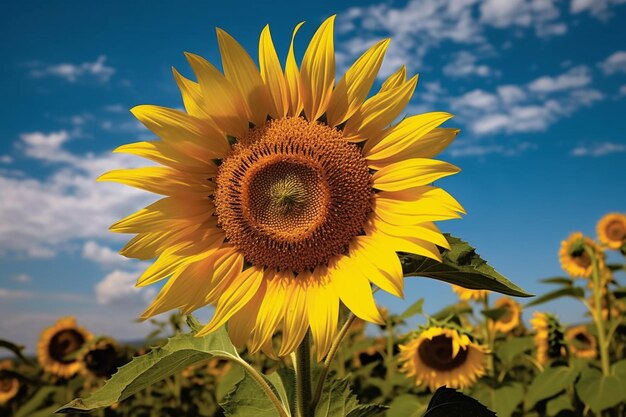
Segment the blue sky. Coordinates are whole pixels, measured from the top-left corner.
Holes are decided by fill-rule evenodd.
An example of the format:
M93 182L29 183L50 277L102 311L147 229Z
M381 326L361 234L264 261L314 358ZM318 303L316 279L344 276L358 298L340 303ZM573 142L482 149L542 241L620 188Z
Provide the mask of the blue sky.
M39 332L61 315L72 314L93 331L127 339L145 334L146 327L133 321L155 292L154 288L137 290L131 285L144 264L123 259L116 252L127 238L107 232L108 224L155 199L151 195L113 184L95 183L94 178L110 168L142 165L139 159L109 153L121 144L152 137L127 111L135 105L147 103L178 107L182 104L171 75L172 66L189 75L183 51L195 52L219 64L214 28L218 26L233 34L255 57L260 30L269 22L279 54L285 57L293 26L304 20L296 45L299 56L320 21L337 12L336 43L339 76L357 55L383 36L393 39L380 75L385 76L404 63L411 73L420 73L420 83L406 114L435 110L450 111L457 116L447 124L463 131L441 158L460 166L463 172L440 183L467 208L466 218L441 224L441 228L471 242L497 269L532 293L546 290L536 280L561 273L556 255L561 240L576 229L595 236L595 222L606 212L626 210L623 182L626 148L623 120L626 109L626 4L621 0L415 0L407 2L284 2L178 2L34 2L5 4L0 21L1 85L4 104L0 140L0 335L24 344L33 352ZM426 293L426 309L432 311L455 299L447 285L423 279L409 279L405 302L382 294L378 301L396 311ZM570 323L580 319L580 310L573 301L547 305Z

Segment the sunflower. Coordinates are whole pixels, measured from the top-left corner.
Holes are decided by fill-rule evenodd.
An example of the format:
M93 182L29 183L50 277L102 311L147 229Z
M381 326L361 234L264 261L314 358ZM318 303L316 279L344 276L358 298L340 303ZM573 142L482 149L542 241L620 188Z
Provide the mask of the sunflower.
M453 328L431 326L422 331L414 338L404 345L400 345L400 360L402 364L401 371L414 378L417 386L426 385L433 391L444 384L449 387L463 389L475 383L478 378L485 374L486 361L488 349L470 340L469 336Z
M567 355L567 350L564 339L564 333L561 325L556 316L546 313L535 311L530 321L535 333L534 340L536 348L536 356L537 360L541 365L546 364L549 360L563 357Z
M393 125L409 101L417 84L417 76L407 79L404 66L384 81L379 90L368 98L390 40L381 40L365 52L336 84L333 38L334 15L319 26L298 67L293 47L296 27L283 72L267 25L259 40L259 69L243 47L221 29L216 30L224 74L198 55L185 54L198 80L193 82L174 70L186 112L147 104L133 108L132 113L161 139L124 145L115 151L143 156L164 166L116 170L105 174L99 179L127 184L166 197L111 225L112 232L137 233L121 251L124 256L146 260L157 258L138 279L138 287L169 278L152 304L142 314L143 319L179 307L185 314L210 303L216 307L212 319L197 335L204 336L226 323L232 342L241 348L247 341L251 352L271 349L272 334L282 332L281 357L294 351L310 328L319 361L326 354L337 330L340 301L359 318L379 324L383 323L372 294L371 283L396 296L403 297L403 272L396 252L407 252L441 260L439 248L450 246L432 221L457 218L465 211L447 192L429 184L459 171L454 165L431 159L452 141L459 130L438 127L452 116L440 111L408 117Z
M489 294L489 290L475 290L469 289L456 285L452 284L451 286L453 291L457 294L460 300L465 301L473 300L476 301L481 301Z
M591 239L578 232L571 234L566 240L562 241L559 252L559 256L562 268L573 277L580 277L587 278L591 277L593 269L592 260L584 248L586 246L592 249L595 254L600 269L604 269L604 253L600 247Z
M521 319L521 305L509 297L503 297L494 302L494 308L497 309L503 308L507 311L495 321L490 321L490 324L494 330L504 333L509 333L519 326Z
M85 345L85 343L92 339L92 335L85 329L77 326L74 317L65 317L60 319L51 327L43 331L38 342L37 353L38 360L43 370L50 373L61 377L68 378L77 373L81 368L81 364L74 355Z
M620 249L626 242L626 215L619 213L611 213L604 216L597 224L597 232L599 240L608 247L612 249Z
M101 338L88 344L78 356L78 360L81 365L80 371L84 375L99 378L109 378L117 369L120 364L121 355L121 351L119 346L115 340L108 338Z
M595 337L588 330L586 326L582 325L569 328L565 333L565 338L568 343L570 352L576 357L590 359L592 359L596 357L597 342Z
M0 377L0 405L6 404L18 394L20 388L20 384L18 379L13 377L6 377L2 376L4 377ZM9 370L13 368L13 362L7 359L0 361L0 370Z

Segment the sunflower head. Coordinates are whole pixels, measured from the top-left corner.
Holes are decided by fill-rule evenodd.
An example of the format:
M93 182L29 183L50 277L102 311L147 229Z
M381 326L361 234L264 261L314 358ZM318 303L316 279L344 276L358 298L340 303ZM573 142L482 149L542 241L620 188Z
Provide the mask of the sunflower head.
M77 360L77 354L92 337L91 333L81 327L77 326L74 317L65 317L60 319L51 327L44 330L41 335L38 343L37 352L38 361L43 370L57 376L67 378L71 377L79 371L81 367L81 363Z
M621 249L626 243L626 215L619 213L611 213L604 216L597 224L597 232L599 241L611 249Z
M567 356L567 349L564 338L564 332L562 326L557 317L549 313L535 311L530 321L535 333L534 339L536 350L536 355L537 361L541 364L545 364L550 360Z
M490 325L494 331L498 331L504 333L509 333L518 327L521 322L521 317L522 309L519 303L508 297L501 297L494 304L494 308L497 309L503 308L507 311L495 321L490 320Z
M402 361L401 371L413 379L418 386L425 385L433 391L444 384L449 387L462 389L472 385L485 373L487 348L472 341L469 336L458 329L453 327L432 325L416 333L410 341L400 346L400 361Z
M78 356L78 360L81 365L81 374L88 376L92 376L98 378L109 378L117 369L121 362L121 350L118 344L115 340L109 338L103 337L88 343L82 350Z
M595 336L589 332L586 326L582 325L569 328L565 333L565 338L568 344L569 352L574 356L579 358L592 359L596 357L597 351L597 342Z
M481 301L489 294L489 290L475 290L469 289L456 285L452 284L451 286L453 291L457 294L460 300L465 301L473 300L474 301Z
M365 52L336 83L333 35L334 16L320 25L298 65L294 51L295 28L284 68L279 61L268 26L262 31L259 41L259 67L236 40L219 28L217 34L224 73L198 55L185 54L196 77L195 81L174 72L186 111L148 105L134 107L133 114L160 139L124 145L116 151L140 155L164 166L111 171L99 179L122 182L166 197L114 224L111 231L137 234L121 251L127 257L156 260L139 279L139 286L170 279L141 318L145 318L179 307L185 314L210 303L216 307L213 319L196 335L203 336L227 322L233 344L273 355L272 335L283 334L278 356L290 354L310 329L319 361L326 354L336 333L340 302L361 319L382 325L383 320L372 296L371 284L399 297L403 295L402 267L396 252L406 252L441 260L439 248L450 246L433 222L460 217L464 210L448 193L430 184L459 170L452 165L431 159L451 142L459 130L438 127L452 116L448 113L436 112L410 116L395 124L414 92L418 76L408 77L403 66L370 94L390 40L381 40Z
M20 383L18 379L13 377L6 377L2 376L0 379L0 405L6 404L15 397L18 393L20 389ZM0 370L11 370L14 366L12 360L7 359L0 361Z
M590 248L595 255L600 269L604 268L604 253L600 247L590 238L584 236L579 231L570 235L566 240L562 241L559 253L559 257L562 268L573 277L580 277L587 278L591 277L593 270L593 264L591 258L584 247Z

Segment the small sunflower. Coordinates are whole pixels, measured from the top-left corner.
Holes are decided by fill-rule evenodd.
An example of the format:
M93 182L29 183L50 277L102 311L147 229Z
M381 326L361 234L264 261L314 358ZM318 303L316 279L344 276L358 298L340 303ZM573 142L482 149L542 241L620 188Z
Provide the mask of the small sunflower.
M432 159L453 140L459 130L438 127L452 116L442 111L407 117L394 124L413 94L418 76L407 79L405 66L393 74L368 98L390 40L381 40L365 52L336 84L333 38L334 15L319 26L298 67L294 52L295 30L283 72L267 25L259 40L259 68L239 43L221 29L217 31L224 75L205 59L187 52L186 56L198 81L192 81L173 71L187 112L148 104L132 108L132 113L161 139L124 145L115 151L143 156L164 166L116 170L103 175L100 180L119 182L166 197L110 226L112 231L137 234L120 252L127 257L156 261L139 277L138 287L169 278L157 297L142 315L143 319L179 307L185 314L208 304L216 306L213 318L197 335L206 335L226 323L233 344L271 353L273 334L282 333L279 357L294 351L310 328L319 361L326 354L337 331L340 301L359 318L381 325L383 321L372 295L371 284L401 298L403 294L402 266L396 252L407 252L441 260L439 247L450 247L433 222L460 217L464 210L447 192L430 184L460 170L450 164Z
M18 394L20 388L20 384L18 378L8 377L0 377L0 405L6 404ZM13 368L13 362L7 359L0 361L0 370L9 370Z
M604 216L597 224L597 232L600 242L612 249L619 249L623 247L626 242L626 215L619 213L611 213Z
M431 326L417 334L415 338L400 347L400 359L403 363L401 371L413 378L417 386L426 385L434 392L438 387L445 385L449 387L462 389L470 386L476 382L478 378L485 374L486 360L488 349L470 340L469 336L451 328L435 326Z
M120 364L121 354L121 350L118 344L115 340L108 338L100 338L100 339L90 342L82 351L78 356L78 360L81 365L81 373L86 376L92 376L98 378L108 378L114 374Z
M465 301L473 300L476 301L481 301L489 294L489 290L475 290L469 289L459 286L452 284L451 286L453 291L457 294L460 300Z
M595 337L589 331L586 326L582 325L569 328L565 333L565 338L568 343L569 351L576 357L590 359L595 358L597 353L597 342Z
M563 328L555 315L546 313L535 311L530 321L535 333L534 340L536 348L536 356L537 360L541 365L545 364L550 360L567 356L567 349L565 344Z
M521 314L522 310L520 304L508 297L501 297L494 304L495 309L503 308L507 310L506 313L495 321L490 321L490 324L494 330L504 333L509 333L519 326L521 319Z
M92 335L85 329L77 326L74 317L66 317L60 319L51 327L43 331L38 342L37 353L38 361L44 371L61 377L68 378L77 373L81 368L81 363L72 355L77 353L88 341L92 339Z
M584 249L585 246L591 248L596 255L600 270L604 268L604 253L600 247L590 238L584 236L579 232L571 234L566 240L562 241L559 253L559 258L563 269L573 277L580 277L587 278L591 277L593 269L592 260Z

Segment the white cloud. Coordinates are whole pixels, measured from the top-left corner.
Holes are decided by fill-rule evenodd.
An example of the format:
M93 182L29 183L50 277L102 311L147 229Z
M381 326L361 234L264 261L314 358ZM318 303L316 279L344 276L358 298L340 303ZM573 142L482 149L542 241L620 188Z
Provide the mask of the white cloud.
M24 133L20 135L20 142L18 146L22 148L25 155L32 158L53 162L69 162L73 157L61 149L62 145L70 139L70 134L65 130L49 133L35 132Z
M615 143L611 142L601 142L586 146L582 145L575 148L570 152L572 156L582 157L584 156L599 157L611 154L618 153L622 153L626 152L626 144Z
M13 163L13 157L12 157L9 155L1 155L0 158L0 163L6 164L10 164Z
M32 277L24 272L13 277L13 281L23 284L32 282Z
M457 54L453 60L444 66L443 71L446 75L453 77L465 77L472 76L487 77L495 73L489 66L482 64L477 64L478 58L474 55L466 51L462 51Z
M82 294L61 292L43 292L33 291L15 290L3 288L0 288L0 300L7 300L11 301L20 300L42 300L62 302L83 303L87 303L92 302L90 298Z
M488 145L480 144L472 144L464 146L457 146L447 151L452 157L480 157L492 154L498 154L506 156L515 156L532 149L536 149L536 145L528 142L522 142L517 144L510 144L504 145L492 144Z
M550 0L484 0L480 6L480 21L498 28L519 27L534 27L535 31L538 36L543 36L562 35L568 30L565 24L556 20L560 17L560 12L554 1Z
M626 3L626 0L572 0L570 4L570 12L576 14L584 12L590 13L593 16L600 19L608 19L613 14L609 9L615 6Z
M528 87L530 91L541 93L547 93L584 87L590 84L592 79L588 68L584 66L577 66L560 75L555 77L543 76L531 82Z
M108 82L115 72L114 68L106 65L106 56L101 55L93 62L86 62L78 64L65 63L50 65L37 62L33 63L30 74L34 77L39 78L51 76L62 78L69 82L75 82L84 79L93 79L99 82L104 83Z
M104 110L111 113L123 113L128 111L127 107L120 104L114 104L112 105L108 105L104 107Z
M621 87L620 85L619 91L619 95L622 96L626 95L626 85L622 85Z
M144 305L155 296L156 290L151 287L145 287L141 288L135 287L135 283L140 274L139 272L128 272L119 270L115 270L104 277L95 287L96 298L99 304L104 305Z
M117 266L128 265L131 261L108 247L104 246L93 240L90 240L84 243L82 253L83 258L88 259L104 266Z
M606 75L610 75L615 73L622 72L626 73L626 51L617 51L608 57L602 62L598 64L598 65Z

